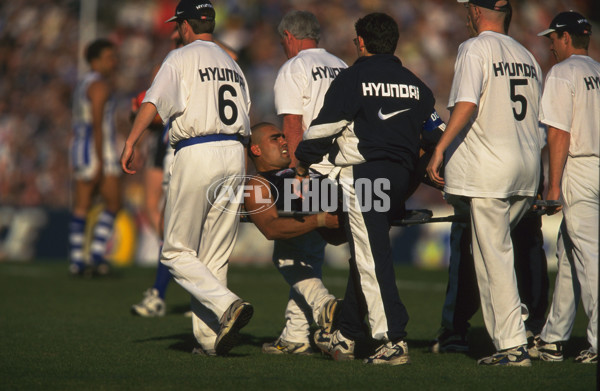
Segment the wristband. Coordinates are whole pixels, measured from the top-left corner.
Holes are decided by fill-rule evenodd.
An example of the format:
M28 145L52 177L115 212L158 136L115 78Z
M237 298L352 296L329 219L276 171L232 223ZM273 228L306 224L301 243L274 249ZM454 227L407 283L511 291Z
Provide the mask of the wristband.
M326 226L326 212L321 212L317 214L317 223L318 227L322 227Z

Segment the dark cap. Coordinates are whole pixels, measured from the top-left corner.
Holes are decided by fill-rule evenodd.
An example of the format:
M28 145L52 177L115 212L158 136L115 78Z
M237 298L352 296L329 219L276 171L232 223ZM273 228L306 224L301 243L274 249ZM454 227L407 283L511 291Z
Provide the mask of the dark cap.
M471 3L471 4L496 11L507 12L510 8L509 0L456 0L460 3Z
M552 21L548 29L538 34L538 36L546 36L555 31L565 31L580 35L591 35L591 25L587 19L582 15L573 11L559 13Z
M210 0L181 0L176 8L175 15L166 21L165 23L174 21L183 20L194 19L211 21L215 19L215 12Z

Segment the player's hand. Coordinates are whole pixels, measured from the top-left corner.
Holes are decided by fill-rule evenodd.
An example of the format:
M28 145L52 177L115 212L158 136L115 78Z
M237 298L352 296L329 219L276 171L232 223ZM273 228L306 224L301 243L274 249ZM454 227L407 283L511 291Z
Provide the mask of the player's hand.
M135 174L136 170L132 168L132 164L134 159L134 148L133 146L128 144L126 142L121 156L121 166L123 171L128 174Z
M443 178L439 175L439 171L441 166L443 162L443 154L436 148L434 150L426 169L427 174L432 181L438 185L443 186L445 183Z
M546 197L546 201L558 201L560 198L560 188L558 187L554 187L550 186L548 190ZM549 207L547 210L547 215L551 215L555 214L561 210L562 210L563 206L561 205L551 209Z

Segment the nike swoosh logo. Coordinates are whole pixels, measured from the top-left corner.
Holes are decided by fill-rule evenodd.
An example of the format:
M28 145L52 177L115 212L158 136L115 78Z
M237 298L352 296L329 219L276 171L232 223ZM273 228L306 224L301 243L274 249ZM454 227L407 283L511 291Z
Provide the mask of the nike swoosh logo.
M407 111L411 109L410 108L402 110L401 110L386 114L383 114L381 108L378 113L378 117L382 120L386 120L396 115Z
M556 27L557 28L565 27L568 25L563 24L561 25L557 24Z
M176 14L179 15L180 14L184 12L182 11L177 11Z

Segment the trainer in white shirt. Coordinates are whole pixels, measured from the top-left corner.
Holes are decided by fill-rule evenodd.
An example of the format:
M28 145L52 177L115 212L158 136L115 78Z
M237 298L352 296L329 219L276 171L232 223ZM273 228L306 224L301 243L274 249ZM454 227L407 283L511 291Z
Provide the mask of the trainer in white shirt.
M427 170L431 179L444 186L450 203L455 196L467 197L470 204L472 232L472 247L483 315L487 330L498 352L477 362L481 365L508 365L531 366L526 347L526 331L521 315L521 302L518 292L514 267L514 257L510 231L531 207L539 181L541 149L544 141L538 125L538 114L542 74L539 66L530 52L506 34L505 21L512 9L508 0L457 0L467 5L468 24L472 37L460 46L455 66L455 73L448 106L452 113L446 129L435 150ZM445 182L439 173L439 169L446 153Z
M547 200L561 200L563 217L557 244L558 270L552 303L545 326L536 345L540 358L547 361L562 361L561 342L569 339L573 326L580 296L584 310L589 319L587 337L590 347L579 354L575 361L585 363L597 363L598 279L599 192L600 106L600 63L588 56L588 48L591 32L591 25L581 14L571 11L558 14L551 23L550 28L537 35L549 37L551 43L550 48L558 62L548 73L541 102L540 121L548 126L549 171Z

